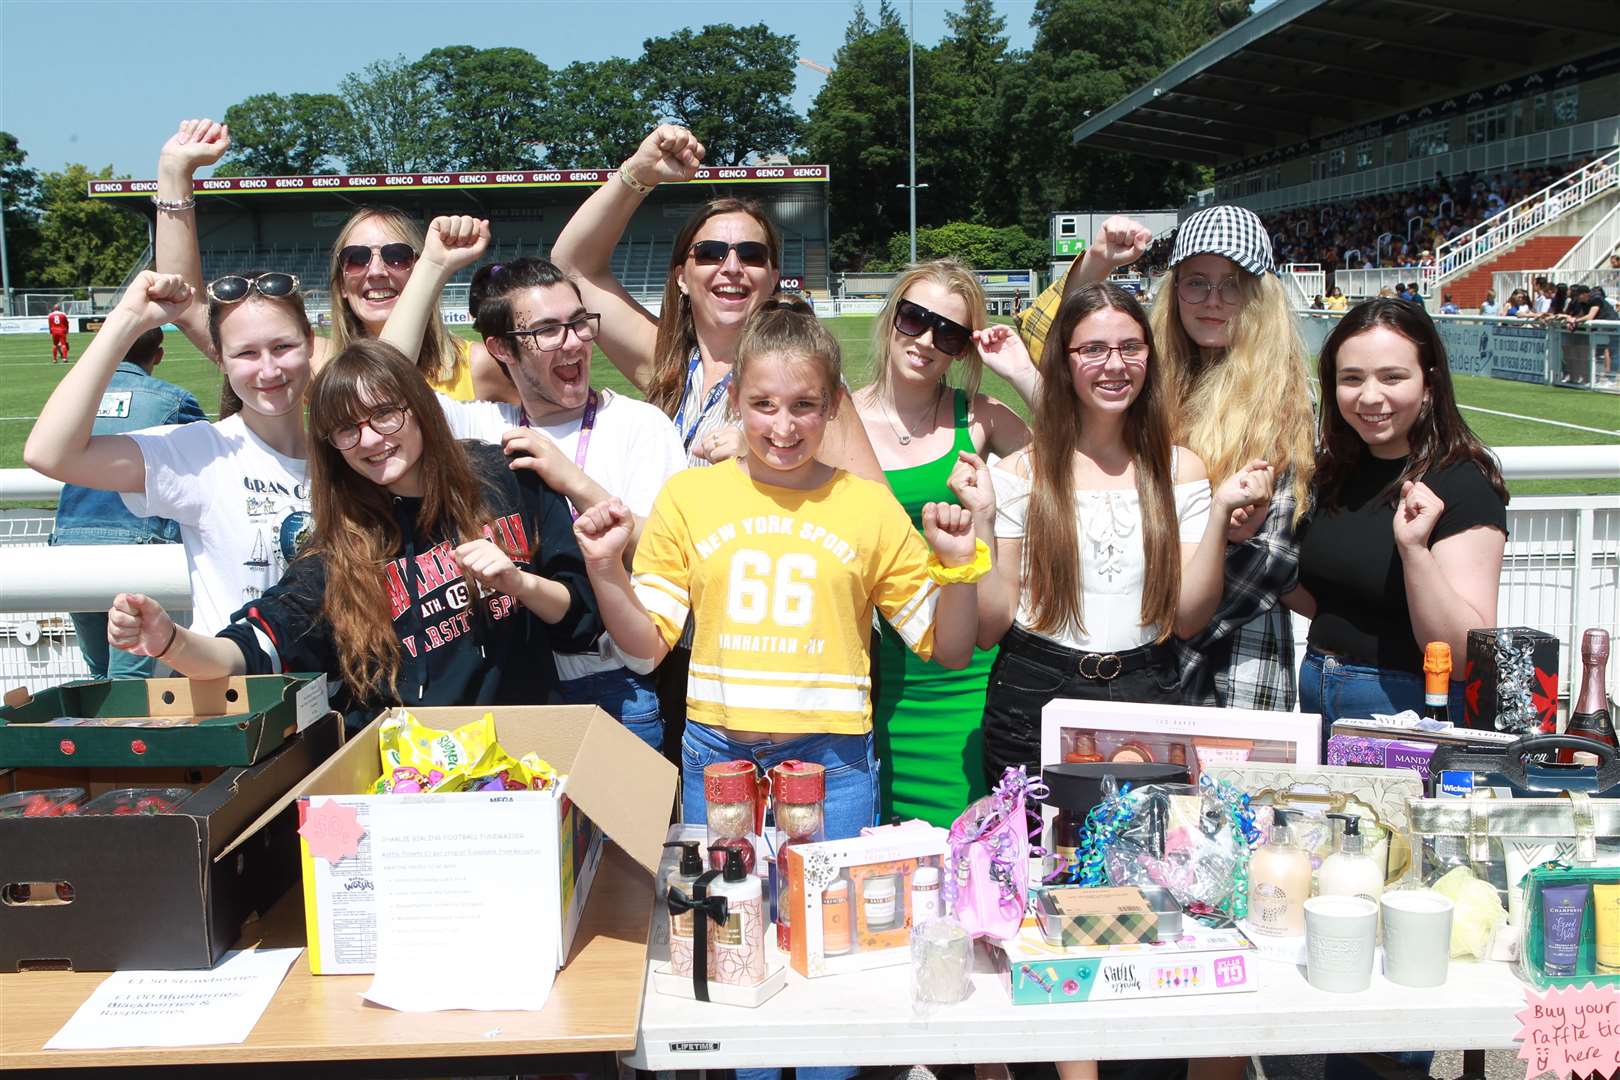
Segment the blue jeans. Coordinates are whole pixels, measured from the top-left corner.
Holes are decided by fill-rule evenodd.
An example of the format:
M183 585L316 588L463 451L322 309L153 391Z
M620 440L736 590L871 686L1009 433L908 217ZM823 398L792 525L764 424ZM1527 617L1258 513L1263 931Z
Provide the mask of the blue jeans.
M597 705L620 721L625 727L655 750L661 751L663 739L663 721L652 676L641 676L623 667L559 682L558 695L563 704L586 704Z
M706 824L703 771L706 765L740 759L754 761L763 773L783 761L795 759L825 766L824 830L828 841L858 836L861 828L876 823L879 805L878 775L872 734L852 735L813 733L778 742L743 743L729 739L721 730L693 720L687 724L682 741L682 818L686 824ZM847 1080L859 1071L852 1067L799 1068L795 1071L800 1080ZM737 1080L777 1080L781 1069L736 1069Z
M78 646L90 671L92 680L121 679L144 679L153 677L157 663L155 658L137 655L109 646L107 634L107 613L71 613ZM182 613L175 613L174 618L182 625L189 620Z
M1309 649L1301 665L1299 681L1300 711L1307 713L1318 713L1322 716L1324 754L1332 722L1339 719L1368 718L1375 712L1388 715L1409 709L1422 714L1424 707L1423 676L1412 672L1379 668L1357 663ZM1464 718L1463 682L1454 681L1450 684L1448 712L1454 723Z

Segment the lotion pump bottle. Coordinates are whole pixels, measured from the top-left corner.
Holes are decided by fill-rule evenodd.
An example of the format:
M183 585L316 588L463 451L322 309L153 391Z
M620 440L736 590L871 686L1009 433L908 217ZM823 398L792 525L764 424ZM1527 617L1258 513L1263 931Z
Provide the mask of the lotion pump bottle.
M766 979L765 936L765 918L761 879L747 870L742 853L737 847L710 848L711 853L724 852L722 879L711 884L710 895L726 897L728 914L725 922L709 932L709 981L744 986L756 986Z
M1252 854L1249 871L1250 883L1248 924L1255 932L1271 936L1299 936L1305 934L1304 903L1311 895L1312 868L1308 853L1294 843L1288 820L1296 811L1273 808L1273 821L1266 844Z
M1318 887L1320 895L1358 896L1378 904L1384 885L1384 869L1365 851L1364 840L1360 832L1361 818L1353 814L1332 813L1326 816L1343 824L1339 849L1322 861L1318 874Z
M670 961L672 973L689 979L692 973L694 929L692 912L676 913L671 911L669 915ZM682 852L678 866L666 878L664 894L667 898L669 888L677 887L690 899L693 895L693 886L705 870L698 840L665 843L664 847L679 847Z

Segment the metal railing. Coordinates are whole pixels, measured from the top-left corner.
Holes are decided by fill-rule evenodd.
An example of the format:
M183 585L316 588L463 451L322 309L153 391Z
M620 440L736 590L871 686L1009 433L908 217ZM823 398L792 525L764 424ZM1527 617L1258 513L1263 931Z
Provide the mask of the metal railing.
M1418 269L1414 267L1402 268L1377 268L1350 270L1338 269L1334 274L1335 286L1341 289L1345 296L1351 298L1364 298L1377 296L1384 287L1393 289L1417 279Z
M1620 296L1620 270L1603 269L1577 270L1549 268L1549 269L1492 272L1492 288L1500 301L1504 301L1514 289L1533 290L1535 279L1542 278L1553 282L1573 286L1579 284L1591 287L1601 286L1611 301Z
M1617 203L1585 236L1552 266L1555 271L1585 271L1603 267L1610 255L1620 248L1620 203Z
M1210 202L1232 202L1263 214L1295 208L1355 199L1359 197L1413 189L1431 182L1437 173L1448 178L1469 173L1491 173L1567 160L1580 155L1606 153L1620 143L1620 116L1612 116L1527 135L1457 149L1443 153L1262 192L1244 194L1219 184Z
M1291 295L1295 306L1309 308L1317 296L1326 296L1326 273L1322 271L1319 264L1285 264L1278 275Z
M1582 168L1567 175L1455 237L1436 246L1434 265L1421 268L1423 291L1428 296L1435 283L1481 262L1563 215L1620 186L1620 147L1616 147Z

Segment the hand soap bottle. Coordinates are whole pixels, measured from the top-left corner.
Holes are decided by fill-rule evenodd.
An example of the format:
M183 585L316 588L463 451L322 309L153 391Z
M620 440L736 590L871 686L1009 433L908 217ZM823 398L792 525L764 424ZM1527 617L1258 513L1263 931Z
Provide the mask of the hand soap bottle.
M747 870L741 851L735 847L717 847L710 852L725 851L722 878L711 885L709 895L726 897L728 913L725 923L710 930L708 961L710 982L754 987L766 979L765 942L765 921L761 880Z
M1343 823L1339 848L1321 863L1318 874L1318 890L1320 895L1358 896L1378 903L1383 890L1385 877L1382 866L1365 851L1364 840L1360 832L1362 820L1358 815L1333 813L1326 816Z
M1298 812L1274 808L1267 843L1255 851L1250 859L1248 923L1255 932L1271 936L1299 936L1305 933L1303 902L1310 897L1312 870L1309 854L1294 843L1288 819Z
M694 928L692 911L677 913L672 910L669 914L670 959L672 973L689 979L692 972ZM667 899L669 887L677 887L690 899L693 895L693 886L705 870L698 840L665 843L664 847L679 847L682 852L678 866L667 876L663 894Z

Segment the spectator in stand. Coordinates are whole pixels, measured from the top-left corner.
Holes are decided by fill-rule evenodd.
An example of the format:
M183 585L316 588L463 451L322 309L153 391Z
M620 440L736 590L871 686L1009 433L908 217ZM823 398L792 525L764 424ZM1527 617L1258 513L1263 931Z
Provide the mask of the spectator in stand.
M1455 315L1460 314L1460 309L1454 301L1451 292L1445 292L1443 295L1443 302L1440 311L1441 314L1450 315Z
M1311 304L1311 310L1323 311L1327 309L1324 298L1321 294L1316 294Z
M163 330L156 326L137 336L114 373L100 399L91 430L92 436L122 434L156 426L186 424L207 419L197 399L185 389L152 376L153 371L163 358ZM180 543L180 525L163 517L134 515L126 508L119 493L65 484L60 495L50 545ZM152 677L157 660L108 647L106 611L71 613L77 641L93 680Z
M1554 286L1550 304L1547 314L1551 316L1562 315L1569 301L1569 286L1565 283L1559 283Z
M1395 290L1388 286L1384 286L1380 288L1378 295L1380 298L1391 299L1396 298Z
M1550 312L1555 292L1554 286L1546 278L1538 277L1535 282L1535 288L1534 309L1537 316L1545 316Z
M1344 312L1348 306L1348 302L1342 291L1337 285L1330 290L1325 302L1325 309L1330 312Z
M1494 290L1488 290L1479 310L1481 315L1494 315L1498 314L1498 307L1496 295Z
M1516 289L1510 294L1505 311L1506 315L1510 317L1531 317L1535 314L1533 306L1528 293L1522 289Z

